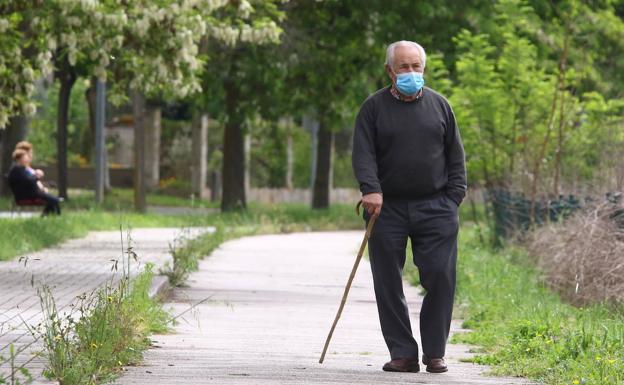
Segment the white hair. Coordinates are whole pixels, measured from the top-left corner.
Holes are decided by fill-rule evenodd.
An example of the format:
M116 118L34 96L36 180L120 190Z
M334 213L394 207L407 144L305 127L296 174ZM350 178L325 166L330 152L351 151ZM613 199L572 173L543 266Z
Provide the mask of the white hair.
M415 42L411 41L401 40L403 41L398 41L391 44L387 47L386 54L385 64L386 64L392 67L394 64L394 52L396 47L401 46L408 46L415 47L419 51L422 61L423 69L426 64L426 53L423 47L419 44Z

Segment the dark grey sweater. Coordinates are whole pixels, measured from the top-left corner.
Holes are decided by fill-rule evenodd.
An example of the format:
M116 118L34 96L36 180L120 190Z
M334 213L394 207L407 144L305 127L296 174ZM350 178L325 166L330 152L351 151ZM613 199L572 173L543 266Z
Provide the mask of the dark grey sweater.
M386 87L369 96L362 105L356 119L353 142L352 165L362 193L382 192L385 198L403 198L414 199L423 198L444 191L458 205L462 202L467 188L464 150L453 112L447 100L432 89L425 87L420 98L411 102L400 101L391 94L390 87Z

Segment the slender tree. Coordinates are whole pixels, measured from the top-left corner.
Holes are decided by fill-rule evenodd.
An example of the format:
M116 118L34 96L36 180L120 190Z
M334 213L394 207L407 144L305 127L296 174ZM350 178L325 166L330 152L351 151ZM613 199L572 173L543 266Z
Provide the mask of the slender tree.
M366 83L366 75L372 63L377 62L380 73L383 67L380 59L370 52L379 52L371 36L372 20L373 13L357 1L334 1L294 0L287 4L287 15L285 31L286 40L284 46L289 56L287 87L294 94L300 114L313 114L319 123L316 166L316 173L313 177L313 192L312 207L316 209L327 208L330 203L329 199L331 183L334 136L336 130L343 126L342 122L353 118L353 111L368 92L361 84Z
M272 92L282 76L276 69L276 56L271 56L275 44L279 43L282 30L279 24L285 15L278 6L280 2L275 0L269 1L243 1L221 8L214 16L223 23L213 27L212 38L207 41L206 51L211 59L206 64L203 82L205 95L196 102L196 114L210 113L224 121L222 176L222 189L221 210L226 211L245 209L247 204L245 185L246 164L244 143L250 119L267 105L277 104Z

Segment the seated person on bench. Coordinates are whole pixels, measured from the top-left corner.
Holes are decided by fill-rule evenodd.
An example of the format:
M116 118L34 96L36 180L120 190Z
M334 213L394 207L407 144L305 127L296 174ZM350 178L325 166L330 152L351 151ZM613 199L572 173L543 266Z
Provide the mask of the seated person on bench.
M34 169L28 165L27 170L36 176L38 180L37 183L40 189L47 193L48 189L44 185L42 182L44 176L44 172L40 169ZM24 150L28 153L30 160L31 164L33 160L33 147L31 143L27 141L20 141L15 145L15 150L20 149Z
M38 180L36 175L30 171L30 157L27 151L20 149L16 149L13 154L14 163L9 172L8 177L9 185L14 194L15 200L18 205L25 201L31 204L45 204L43 215L54 214L60 214L60 199L54 196L41 189L38 185Z

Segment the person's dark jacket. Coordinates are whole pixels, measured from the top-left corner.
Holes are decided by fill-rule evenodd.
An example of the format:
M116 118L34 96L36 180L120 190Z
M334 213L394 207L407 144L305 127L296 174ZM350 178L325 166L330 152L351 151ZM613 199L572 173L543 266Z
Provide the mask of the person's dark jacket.
M37 184L37 177L23 166L15 164L11 168L8 174L8 182L16 200L31 199L39 198L41 196L42 192Z
M363 104L356 118L353 141L352 166L363 196L370 193L381 193L387 198L419 199L443 192L458 205L464 200L467 186L464 149L452 109L445 98L428 87L424 87L422 97L412 102L398 101L391 93L389 86L369 96Z

